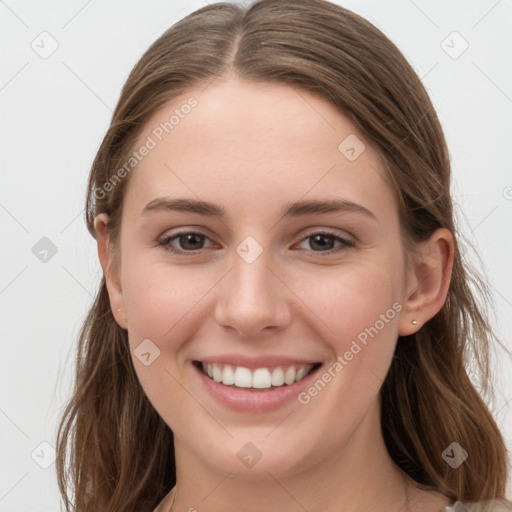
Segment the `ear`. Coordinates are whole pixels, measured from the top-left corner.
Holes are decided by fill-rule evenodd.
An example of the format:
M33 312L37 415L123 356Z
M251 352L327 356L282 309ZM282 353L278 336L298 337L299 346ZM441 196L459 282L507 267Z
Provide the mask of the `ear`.
M451 278L454 254L453 234L447 228L438 228L427 241L418 244L416 253L412 256L410 266L408 270L406 296L399 326L399 335L404 336L413 334L419 330L423 324L437 314L445 303Z
M107 214L100 214L95 217L94 226L96 235L98 255L103 272L109 296L112 313L116 321L121 328L126 329L127 327L124 298L122 291L120 276L120 266L118 260L118 254L114 253L112 244L110 242L108 228L109 218Z

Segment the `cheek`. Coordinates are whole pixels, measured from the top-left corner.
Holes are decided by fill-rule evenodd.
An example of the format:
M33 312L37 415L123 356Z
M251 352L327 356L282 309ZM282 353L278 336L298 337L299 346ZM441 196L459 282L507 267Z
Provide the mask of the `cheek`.
M123 292L126 303L128 330L135 338L149 338L159 345L167 345L174 339L179 342L178 332L188 323L196 308L200 308L201 301L215 285L218 280L217 273L205 266L181 265L171 265L160 262L141 261L126 261L126 271L123 275Z
M195 402L191 401L186 389L181 383L183 377L181 365L178 360L180 356L180 347L187 342L194 333L197 326L195 320L199 308L205 303L200 301L212 288L218 279L211 270L201 270L192 266L171 265L136 257L128 258L123 261L124 269L122 276L123 294L125 298L129 341L133 362L139 381L145 393L159 414L177 434L185 435L187 427L180 420L175 424L173 418L195 417L200 413Z
M400 304L401 296L399 292L402 286L399 272L389 267L377 263L373 265L363 264L355 264L348 268L330 269L327 273L309 277L302 282L298 294L326 327L323 332L330 333L325 338L338 354L348 350L352 340L357 338L364 339L364 333L373 326L387 336L391 330L397 330L398 312L401 308Z
M324 342L329 346L332 358L318 377L333 391L324 395L322 383L318 383L303 396L302 403L316 400L317 395L322 394L322 399L328 408L337 408L342 404L357 415L357 411L362 415L371 402L375 399L389 369L398 337L400 311L402 310L401 297L399 292L401 288L400 269L394 270L390 267L376 264L362 266L358 269L353 268L345 273L341 273L338 279L328 278L317 280L316 293L310 294L305 301L322 321L326 329L322 329Z

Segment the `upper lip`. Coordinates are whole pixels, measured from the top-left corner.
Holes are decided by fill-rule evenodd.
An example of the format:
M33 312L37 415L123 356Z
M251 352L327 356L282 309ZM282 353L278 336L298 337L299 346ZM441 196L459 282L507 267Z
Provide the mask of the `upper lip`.
M298 366L318 364L320 361L316 360L282 356L266 356L250 357L243 355L225 354L227 355L219 355L201 358L196 360L202 363L213 364L224 364L239 367L244 367L249 369L268 368L282 366Z

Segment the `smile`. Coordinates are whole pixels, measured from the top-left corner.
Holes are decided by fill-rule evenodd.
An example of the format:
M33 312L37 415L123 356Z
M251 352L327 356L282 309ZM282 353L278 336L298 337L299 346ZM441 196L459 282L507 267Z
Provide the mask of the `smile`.
M269 390L293 384L300 381L306 377L315 369L320 366L320 363L313 364L293 365L283 365L275 367L263 367L252 369L242 366L235 366L226 364L198 362L198 366L202 373L210 379L220 384L237 388L242 388L246 390Z

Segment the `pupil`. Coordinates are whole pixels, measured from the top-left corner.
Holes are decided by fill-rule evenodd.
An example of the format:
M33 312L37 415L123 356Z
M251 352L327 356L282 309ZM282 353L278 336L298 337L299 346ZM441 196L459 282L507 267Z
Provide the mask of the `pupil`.
M199 240L199 245L201 245L201 241L202 235L196 234L185 234L187 235L182 235L181 240L182 244L181 244L183 248L187 249L197 249L198 247L194 245L194 238L196 242ZM190 245L189 242L193 242Z
M320 249L325 249L327 246L327 249L331 249L333 241L329 235L317 235L313 237L313 244L310 243L311 247L314 248L313 246L316 244L318 245ZM321 240L327 240L327 242L322 244Z

